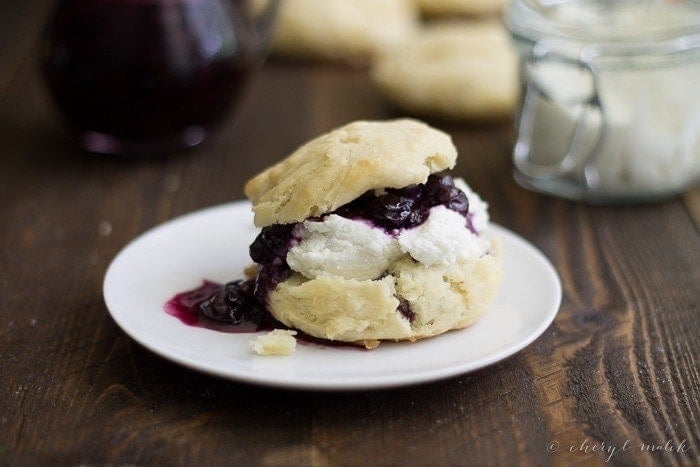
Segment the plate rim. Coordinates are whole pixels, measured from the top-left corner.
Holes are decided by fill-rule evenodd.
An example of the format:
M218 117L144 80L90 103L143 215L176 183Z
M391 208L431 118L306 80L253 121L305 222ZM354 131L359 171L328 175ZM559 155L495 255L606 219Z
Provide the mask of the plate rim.
M182 355L169 353L159 345L161 338L148 338L132 328L127 322L125 314L115 310L116 306L108 293L108 289L120 260L133 248L147 238L163 230L188 221L192 218L211 214L219 210L227 210L250 205L249 200L237 200L198 209L167 220L141 233L122 247L112 260L106 270L103 281L102 294L108 313L123 332L138 344L165 359L193 370L232 381L281 388L305 390L341 391L385 389L433 382L479 370L511 357L528 346L544 333L551 324L561 308L562 298L562 282L554 266L544 253L520 235L491 221L488 228L498 235L508 237L537 258L552 281L553 289L551 309L547 310L543 320L529 333L522 339L500 351L456 365L396 375L388 377L373 375L353 381L356 375L345 377L334 375L332 379L321 381L315 379L311 381L289 375L263 374L252 372L233 372L194 360ZM251 355L251 358L294 358L294 355L281 357ZM448 332L458 332L463 330L454 330Z

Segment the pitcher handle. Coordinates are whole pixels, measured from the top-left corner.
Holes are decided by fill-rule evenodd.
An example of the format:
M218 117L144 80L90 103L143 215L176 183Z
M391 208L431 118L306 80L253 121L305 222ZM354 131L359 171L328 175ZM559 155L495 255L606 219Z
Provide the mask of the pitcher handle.
M607 134L607 120L604 106L600 98L599 74L591 64L596 55L589 50L583 49L578 59L570 58L556 52L541 41L536 44L531 53L521 64L521 73L526 73L531 76L530 68L541 63L562 63L575 66L589 73L592 79L592 91L585 100L565 102L569 105L582 105L581 111L577 119L573 135L566 151L558 161L550 165L533 164L530 160L530 152L533 138L536 109L538 99L543 99L558 105L554 98L533 79L528 79L520 112L519 122L516 131L516 142L513 155L514 164L519 171L529 177L542 180L550 180L565 177L574 178L585 190L594 189L600 184L595 162ZM583 137L590 124L590 114L596 111L600 113L600 124L597 137L587 152L583 146L585 141Z

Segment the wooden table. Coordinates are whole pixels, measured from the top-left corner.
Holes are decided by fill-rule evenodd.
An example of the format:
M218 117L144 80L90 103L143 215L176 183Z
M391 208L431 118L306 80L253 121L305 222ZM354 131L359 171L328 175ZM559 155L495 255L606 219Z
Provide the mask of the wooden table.
M259 74L236 113L206 146L165 159L128 161L80 153L72 145L43 88L36 63L38 34L50 2L9 0L0 5L0 307L0 465L153 464L249 465L602 464L609 456L612 464L700 464L700 327L698 323L698 191L665 203L634 207L595 207L534 194L518 187L511 178L509 125L458 125L432 122L452 134L462 156L457 169L490 204L492 219L526 238L550 257L561 277L565 295L558 315L549 329L523 352L481 371L429 384L389 390L336 393L293 391L250 386L208 376L171 363L142 348L117 327L104 306L101 289L105 269L118 250L140 233L179 214L241 198L243 181L312 136L354 119L395 117L362 72L331 66L269 62ZM650 452L640 444L675 448Z

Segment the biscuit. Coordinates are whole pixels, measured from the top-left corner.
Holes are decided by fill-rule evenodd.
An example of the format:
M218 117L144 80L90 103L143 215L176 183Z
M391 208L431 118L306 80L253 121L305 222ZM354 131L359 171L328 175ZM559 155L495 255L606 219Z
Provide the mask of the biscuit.
M505 0L415 0L422 13L428 16L452 16L457 15L476 16L496 14L503 8Z
M501 259L497 243L493 243L490 253L476 259L447 266L426 267L407 256L393 265L385 277L375 280L346 279L339 276L321 276L308 280L296 272L268 295L268 310L282 323L316 337L375 346L378 340L415 340L437 335L453 329L461 329L472 324L482 316L496 295L502 276ZM401 301L407 301L413 314L411 321L397 309Z
M518 62L503 26L495 22L476 23L452 23L431 25L400 49L383 55L376 60L372 69L372 78L377 85L392 102L410 113L462 120L492 120L510 116L514 111L518 96Z
M425 183L429 175L453 167L456 160L457 151L448 135L415 120L403 119L390 121L356 121L318 137L303 145L282 161L254 177L244 187L245 194L252 200L256 226L261 227L277 223L283 224L297 222L332 211L372 189L399 188L412 184Z
M413 33L418 24L418 12L413 0L282 0L279 7L275 30L272 40L273 53L284 56L336 60L360 64L364 64L379 51L394 47L402 42Z
M251 248L251 256L272 272L257 277L256 289L270 314L284 325L318 338L355 343L372 349L384 340L417 340L471 325L483 315L496 293L503 274L498 242L489 242L479 234L488 222L487 205L461 180L439 172L454 166L457 152L449 136L418 121L404 119L384 122L359 121L341 127L306 143L282 161L253 178L244 187L253 204L256 225L266 227ZM334 210L353 201L357 201L334 214Z

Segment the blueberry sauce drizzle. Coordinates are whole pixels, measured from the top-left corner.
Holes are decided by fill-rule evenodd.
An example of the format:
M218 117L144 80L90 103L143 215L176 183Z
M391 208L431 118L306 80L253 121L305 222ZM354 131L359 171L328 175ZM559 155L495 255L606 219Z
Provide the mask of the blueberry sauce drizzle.
M176 295L165 304L165 311L177 317L185 324L221 329L213 324L224 323L233 329L228 332L253 332L286 327L272 316L267 309L269 293L292 274L286 260L287 252L300 242L299 230L302 223L287 224L276 224L263 228L249 248L250 258L259 265L256 279L238 280L222 285L206 281L199 288ZM431 208L442 205L464 216L468 228L475 233L466 195L454 185L453 177L444 171L430 176L425 184L415 184L399 189L387 188L384 193L377 195L372 191L368 191L355 200L322 217L332 214L336 214L349 219L366 221L392 235L397 235L401 230L416 227L427 220ZM408 301L400 297L397 309L410 323L415 317ZM302 338L310 342L334 345L331 341L316 338L299 333Z

